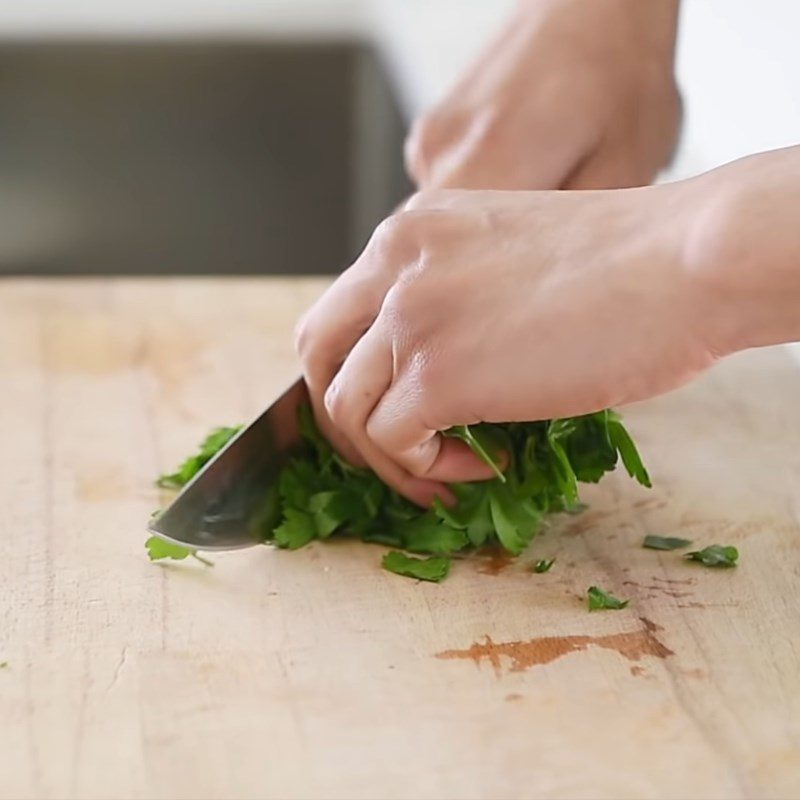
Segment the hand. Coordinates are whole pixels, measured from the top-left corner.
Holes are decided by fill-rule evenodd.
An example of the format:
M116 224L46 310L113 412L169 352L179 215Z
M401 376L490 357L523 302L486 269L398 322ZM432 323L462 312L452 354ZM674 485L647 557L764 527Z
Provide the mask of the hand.
M685 382L712 363L714 356L706 336L712 317L684 259L697 204L693 182L638 189L599 192L494 192L438 191L416 195L405 210L381 224L359 260L335 282L298 327L298 345L318 422L334 444L350 461L369 464L388 484L423 506L437 494L447 499L446 482L491 478L491 472L460 443L437 433L457 424L540 419L577 415L655 395Z
M678 0L524 0L507 27L443 101L417 121L406 144L407 169L420 188L569 189L628 187L648 184L668 162L675 147L680 125L681 104L673 69Z

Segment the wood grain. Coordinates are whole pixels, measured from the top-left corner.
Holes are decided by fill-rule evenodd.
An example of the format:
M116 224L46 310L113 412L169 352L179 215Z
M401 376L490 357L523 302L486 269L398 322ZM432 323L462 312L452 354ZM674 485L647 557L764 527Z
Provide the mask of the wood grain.
M558 518L516 563L479 554L459 561L443 585L418 584L380 570L381 548L338 542L289 553L262 548L217 556L213 570L189 563L161 566L149 564L142 549L144 520L162 501L150 481L173 464L213 425L248 419L296 374L290 334L295 318L325 286L321 281L192 279L106 280L6 280L0 287L0 662L0 780L0 798L682 798L800 798L800 373L782 350L742 354L684 390L629 410L626 416L645 453L657 488L647 493L620 474L583 493L591 508L581 516ZM738 569L715 572L639 546L645 533L686 536L700 543L736 544L742 553ZM582 597L592 583L632 600L626 611L588 614ZM528 566L538 557L558 558L552 572L534 576Z

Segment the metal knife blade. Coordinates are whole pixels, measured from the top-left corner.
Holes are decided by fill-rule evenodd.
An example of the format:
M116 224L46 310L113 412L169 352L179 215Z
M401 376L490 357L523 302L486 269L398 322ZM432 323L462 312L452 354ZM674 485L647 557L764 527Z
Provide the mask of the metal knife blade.
M278 471L286 462L299 439L297 408L308 396L304 381L298 380L255 420L235 436L183 489L170 505L151 521L148 527L150 532L170 542L208 551L237 549L261 543L264 523L277 508L277 488L275 482Z

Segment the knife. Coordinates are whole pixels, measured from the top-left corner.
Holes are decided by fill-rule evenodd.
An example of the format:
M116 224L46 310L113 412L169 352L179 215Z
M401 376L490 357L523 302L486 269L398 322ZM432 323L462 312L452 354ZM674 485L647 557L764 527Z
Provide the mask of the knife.
M277 523L278 504L276 478L280 469L290 457L300 439L297 417L298 406L308 399L306 386L300 378L268 408L250 424L230 440L182 490L169 506L150 521L148 528L151 533L170 542L206 551L238 549L262 543L265 527Z

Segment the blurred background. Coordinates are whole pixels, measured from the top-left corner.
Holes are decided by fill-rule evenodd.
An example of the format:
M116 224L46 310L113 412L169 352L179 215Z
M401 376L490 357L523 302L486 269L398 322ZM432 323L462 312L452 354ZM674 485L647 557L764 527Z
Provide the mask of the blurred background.
M0 272L14 274L334 273L352 261L376 223L411 190L402 169L402 142L410 120L443 93L508 13L511 0L35 0L0 3ZM751 152L800 142L800 51L795 43L800 24L800 2L785 0L683 0L678 69L687 104L686 125L678 157L665 179L685 177Z

